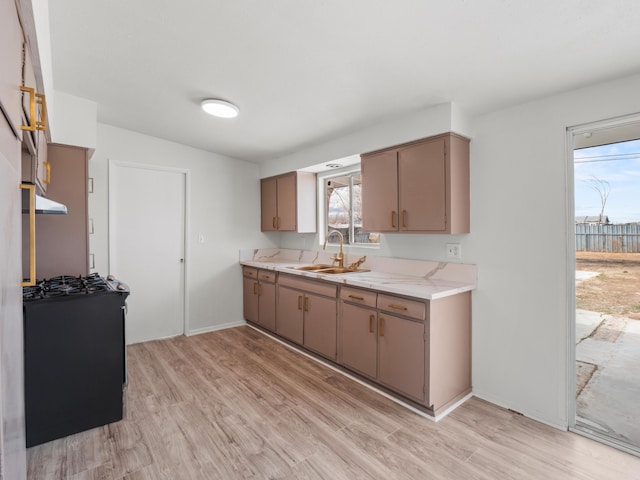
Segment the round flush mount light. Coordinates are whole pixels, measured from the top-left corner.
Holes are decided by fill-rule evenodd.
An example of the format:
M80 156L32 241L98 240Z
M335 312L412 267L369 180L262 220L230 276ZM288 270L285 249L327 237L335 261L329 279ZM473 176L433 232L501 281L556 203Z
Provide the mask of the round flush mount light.
M325 165L328 168L339 168L343 167L343 165L338 163L329 163Z
M207 113L211 115L223 118L233 118L238 116L239 112L239 108L235 105L229 102L223 100L217 99L204 99L201 103L202 109Z

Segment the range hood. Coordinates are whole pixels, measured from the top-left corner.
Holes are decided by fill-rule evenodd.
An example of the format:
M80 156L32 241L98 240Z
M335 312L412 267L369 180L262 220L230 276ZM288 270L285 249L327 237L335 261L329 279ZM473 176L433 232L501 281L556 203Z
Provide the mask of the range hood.
M35 197L35 214L60 214L64 215L67 214L67 207L64 205L36 194ZM29 214L29 192L26 190L22 190L22 213Z

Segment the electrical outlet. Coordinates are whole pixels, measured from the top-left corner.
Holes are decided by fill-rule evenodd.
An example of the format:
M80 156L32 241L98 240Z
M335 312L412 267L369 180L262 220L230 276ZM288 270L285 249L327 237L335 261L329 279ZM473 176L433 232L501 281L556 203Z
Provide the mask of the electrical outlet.
M459 259L462 257L460 244L456 243L447 243L446 246L446 254L447 258L455 258Z

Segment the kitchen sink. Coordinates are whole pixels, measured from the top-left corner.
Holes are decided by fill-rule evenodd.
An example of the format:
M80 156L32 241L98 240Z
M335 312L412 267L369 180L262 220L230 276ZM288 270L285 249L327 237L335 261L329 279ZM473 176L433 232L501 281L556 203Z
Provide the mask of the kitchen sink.
M308 271L314 271L324 269L332 268L332 265L324 264L315 264L311 265L307 265L295 267L289 267L297 270Z
M318 264L313 265L308 265L296 267L288 267L296 270L309 271L324 274L337 274L352 273L365 272L370 270L358 269L353 269L346 267L335 267L330 265Z
M334 274L353 273L364 272L369 270L357 269L352 269L345 267L330 267L332 268L320 269L322 270L317 270L318 273L327 274Z

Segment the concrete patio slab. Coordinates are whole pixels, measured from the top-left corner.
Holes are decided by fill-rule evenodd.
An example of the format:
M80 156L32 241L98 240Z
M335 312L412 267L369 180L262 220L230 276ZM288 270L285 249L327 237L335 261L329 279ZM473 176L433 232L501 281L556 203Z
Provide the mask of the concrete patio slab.
M604 331L600 333L594 329L587 337L577 335L576 361L596 365L595 370L577 398L577 421L594 430L640 447L640 321L603 315L599 324ZM583 319L583 335L601 315L588 312L577 316Z

